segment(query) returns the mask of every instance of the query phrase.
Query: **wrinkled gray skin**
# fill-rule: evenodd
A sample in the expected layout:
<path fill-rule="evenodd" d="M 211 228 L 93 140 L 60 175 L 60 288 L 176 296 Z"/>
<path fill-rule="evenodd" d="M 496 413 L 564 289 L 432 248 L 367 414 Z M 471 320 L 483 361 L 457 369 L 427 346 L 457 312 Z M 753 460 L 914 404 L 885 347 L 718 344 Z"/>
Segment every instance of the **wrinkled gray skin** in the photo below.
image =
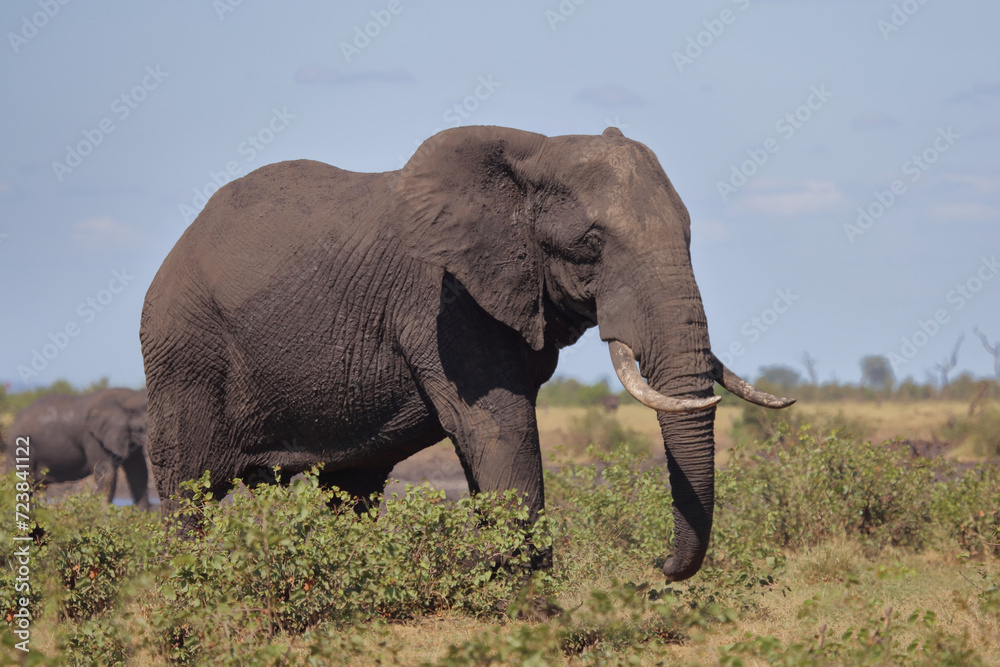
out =
<path fill-rule="evenodd" d="M 146 392 L 122 388 L 114 388 L 83 396 L 52 394 L 39 398 L 17 416 L 6 434 L 7 467 L 14 470 L 17 440 L 22 437 L 30 438 L 29 470 L 35 482 L 50 483 L 75 481 L 93 475 L 98 488 L 110 503 L 114 500 L 119 466 L 124 470 L 134 504 L 144 510 L 149 507 L 146 453 L 147 409 Z"/>
<path fill-rule="evenodd" d="M 382 489 L 393 465 L 447 436 L 453 440 L 472 492 L 518 488 L 534 514 L 545 505 L 535 409 L 537 390 L 555 371 L 559 349 L 576 341 L 587 328 L 598 325 L 602 339 L 627 344 L 652 388 L 672 398 L 710 398 L 723 369 L 711 353 L 706 322 L 689 255 L 689 214 L 651 150 L 610 128 L 601 136 L 552 137 L 499 127 L 466 127 L 444 131 L 427 140 L 401 171 L 369 174 L 351 172 L 303 159 L 266 166 L 220 189 L 169 254 L 146 294 L 140 331 L 150 402 L 150 455 L 161 500 L 178 493 L 179 484 L 209 470 L 216 498 L 228 492 L 232 477 L 261 481 L 273 465 L 290 474 L 324 461 L 321 479 L 362 497 Z M 663 569 L 675 581 L 694 575 L 703 561 L 711 529 L 714 473 L 713 407 L 696 412 L 660 415 L 675 506 L 675 550 Z M 177 507 L 174 501 L 162 500 L 165 513 Z"/>

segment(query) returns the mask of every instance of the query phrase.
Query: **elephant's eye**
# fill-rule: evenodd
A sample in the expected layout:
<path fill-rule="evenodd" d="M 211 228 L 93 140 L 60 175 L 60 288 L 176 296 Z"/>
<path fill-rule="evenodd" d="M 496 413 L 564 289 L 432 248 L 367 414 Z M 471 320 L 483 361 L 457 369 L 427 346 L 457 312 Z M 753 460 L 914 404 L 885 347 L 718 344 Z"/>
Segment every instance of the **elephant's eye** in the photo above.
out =
<path fill-rule="evenodd" d="M 594 261 L 599 258 L 603 249 L 604 243 L 603 235 L 596 229 L 591 229 L 579 240 L 579 253 L 583 261 Z"/>

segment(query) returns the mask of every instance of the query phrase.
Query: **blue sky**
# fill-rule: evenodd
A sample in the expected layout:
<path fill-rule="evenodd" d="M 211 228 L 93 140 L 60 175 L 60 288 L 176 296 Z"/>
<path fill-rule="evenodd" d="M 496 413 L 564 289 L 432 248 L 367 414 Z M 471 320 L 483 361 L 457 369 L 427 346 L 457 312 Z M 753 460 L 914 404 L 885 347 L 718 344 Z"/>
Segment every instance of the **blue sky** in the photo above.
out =
<path fill-rule="evenodd" d="M 734 370 L 751 378 L 769 363 L 800 367 L 804 351 L 816 359 L 820 380 L 858 381 L 861 356 L 891 353 L 898 376 L 924 381 L 964 334 L 957 370 L 992 376 L 992 360 L 972 332 L 977 325 L 993 341 L 1000 339 L 1000 101 L 1000 4 L 985 1 L 724 0 L 699 3 L 578 2 L 418 2 L 402 0 L 344 3 L 235 1 L 97 3 L 7 0 L 0 9 L 0 82 L 0 147 L 0 282 L 3 286 L 0 381 L 45 385 L 60 377 L 82 385 L 107 375 L 113 384 L 140 385 L 144 378 L 137 331 L 144 293 L 161 262 L 217 183 L 281 159 L 311 158 L 358 171 L 396 170 L 433 132 L 459 124 L 503 125 L 549 134 L 597 134 L 610 124 L 653 149 L 692 213 L 692 257 L 716 351 Z M 590 381 L 615 375 L 595 329 L 562 354 L 558 373 Z"/>

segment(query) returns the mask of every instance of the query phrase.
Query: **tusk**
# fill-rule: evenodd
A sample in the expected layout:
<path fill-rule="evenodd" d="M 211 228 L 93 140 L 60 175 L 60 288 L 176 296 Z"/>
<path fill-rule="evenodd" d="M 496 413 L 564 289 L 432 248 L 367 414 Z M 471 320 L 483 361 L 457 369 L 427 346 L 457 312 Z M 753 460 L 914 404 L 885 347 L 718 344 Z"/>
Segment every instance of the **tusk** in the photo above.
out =
<path fill-rule="evenodd" d="M 626 345 L 617 340 L 613 340 L 609 342 L 610 353 L 618 376 L 625 389 L 641 403 L 658 411 L 672 413 L 687 413 L 706 409 L 715 405 L 721 400 L 721 396 L 714 396 L 703 399 L 683 399 L 668 397 L 656 391 L 643 379 L 638 370 L 633 351 Z"/>
<path fill-rule="evenodd" d="M 730 370 L 713 354 L 713 379 L 733 394 L 749 402 L 763 407 L 779 409 L 787 407 L 795 403 L 797 399 L 792 399 L 775 396 L 756 388 L 742 379 Z"/>

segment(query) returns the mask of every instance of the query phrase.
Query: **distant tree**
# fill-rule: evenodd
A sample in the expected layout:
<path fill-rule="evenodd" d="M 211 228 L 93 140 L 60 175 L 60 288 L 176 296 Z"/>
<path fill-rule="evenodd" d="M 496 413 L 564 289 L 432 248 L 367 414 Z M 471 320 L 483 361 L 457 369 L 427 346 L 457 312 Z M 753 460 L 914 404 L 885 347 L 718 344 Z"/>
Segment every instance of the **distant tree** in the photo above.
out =
<path fill-rule="evenodd" d="M 980 331 L 976 326 L 973 331 L 981 340 L 986 351 L 992 355 L 994 362 L 994 372 L 997 380 L 1000 380 L 1000 340 L 991 345 L 987 336 Z"/>
<path fill-rule="evenodd" d="M 964 339 L 964 333 L 958 339 L 949 358 L 946 359 L 943 363 L 934 365 L 935 370 L 940 374 L 940 384 L 943 396 L 947 398 L 948 392 L 948 374 L 957 366 L 957 355 L 960 347 Z"/>
<path fill-rule="evenodd" d="M 787 392 L 798 385 L 801 379 L 800 374 L 794 369 L 790 367 L 782 365 L 773 365 L 760 368 L 760 374 L 758 377 L 757 382 L 771 385 Z"/>
<path fill-rule="evenodd" d="M 931 398 L 933 393 L 932 386 L 924 384 L 918 384 L 912 377 L 908 377 L 899 384 L 894 393 L 897 398 L 904 400 L 922 400 Z"/>
<path fill-rule="evenodd" d="M 890 363 L 886 357 L 882 355 L 870 355 L 865 357 L 860 361 L 862 371 L 861 378 L 861 385 L 870 387 L 878 391 L 891 391 L 894 381 L 894 376 Z"/>
<path fill-rule="evenodd" d="M 110 386 L 109 378 L 106 376 L 102 376 L 99 381 L 93 382 L 82 391 L 82 393 L 87 394 L 92 393 L 106 389 Z"/>
<path fill-rule="evenodd" d="M 606 380 L 602 380 L 592 385 L 586 385 L 574 379 L 557 377 L 542 385 L 538 395 L 538 403 L 543 406 L 591 406 L 599 404 L 602 398 L 611 393 Z"/>
<path fill-rule="evenodd" d="M 805 367 L 810 384 L 814 386 L 818 386 L 818 378 L 816 368 L 816 364 L 817 360 L 808 353 L 808 351 L 804 351 L 800 358 L 801 364 Z"/>

